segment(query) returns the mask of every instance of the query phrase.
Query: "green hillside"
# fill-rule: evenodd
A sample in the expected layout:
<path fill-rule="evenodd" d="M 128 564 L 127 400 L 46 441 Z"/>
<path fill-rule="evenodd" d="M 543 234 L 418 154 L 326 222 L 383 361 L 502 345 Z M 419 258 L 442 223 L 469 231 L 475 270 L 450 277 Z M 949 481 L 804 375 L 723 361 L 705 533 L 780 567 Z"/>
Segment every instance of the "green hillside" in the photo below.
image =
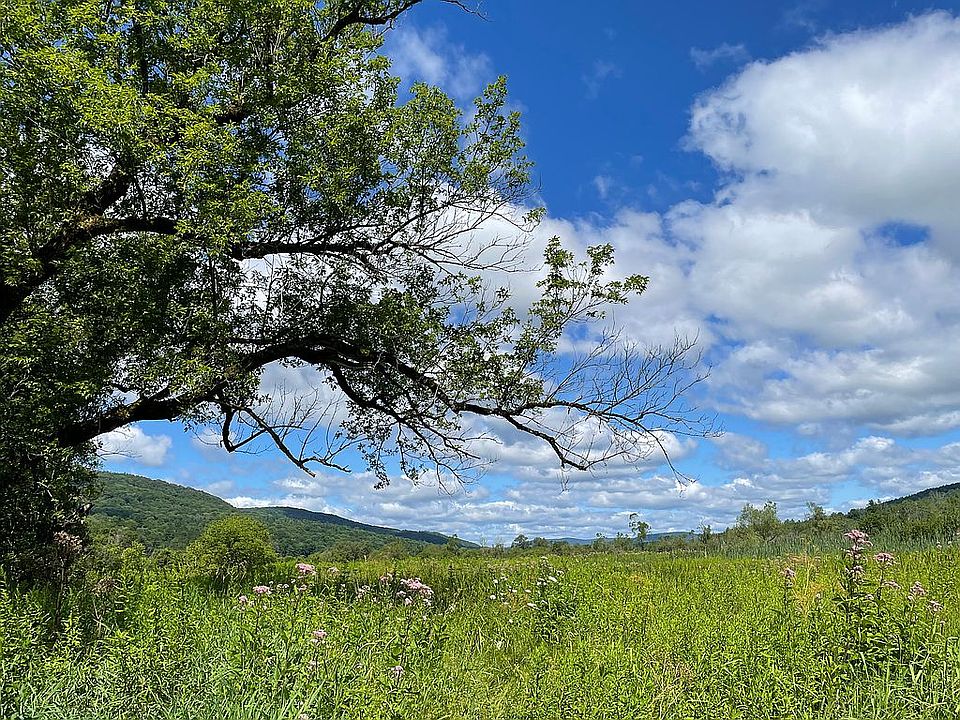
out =
<path fill-rule="evenodd" d="M 229 503 L 206 492 L 140 476 L 105 472 L 100 474 L 101 492 L 93 502 L 93 518 L 112 521 L 108 525 L 122 527 L 132 532 L 147 548 L 154 549 L 165 547 L 182 549 L 198 536 L 205 525 L 214 520 L 237 511 Z"/>
<path fill-rule="evenodd" d="M 91 523 L 97 532 L 128 532 L 150 550 L 162 548 L 182 549 L 195 539 L 210 521 L 234 513 L 255 515 L 269 528 L 274 546 L 281 555 L 303 556 L 337 547 L 351 547 L 355 551 L 374 550 L 399 540 L 405 541 L 415 546 L 447 544 L 451 538 L 439 533 L 395 529 L 364 524 L 334 515 L 287 507 L 272 507 L 245 509 L 235 508 L 225 501 L 205 492 L 145 477 L 107 472 L 99 474 L 103 489 L 93 503 Z M 474 545 L 460 541 L 463 546 Z"/>

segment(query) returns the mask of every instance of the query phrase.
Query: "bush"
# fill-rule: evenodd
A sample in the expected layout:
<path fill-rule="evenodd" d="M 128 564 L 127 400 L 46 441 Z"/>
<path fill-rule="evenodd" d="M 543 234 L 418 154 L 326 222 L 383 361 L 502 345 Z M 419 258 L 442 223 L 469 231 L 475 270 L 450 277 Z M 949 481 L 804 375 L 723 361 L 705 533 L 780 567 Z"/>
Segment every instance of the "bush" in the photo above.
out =
<path fill-rule="evenodd" d="M 263 523 L 255 518 L 243 515 L 231 515 L 209 523 L 198 538 L 189 547 L 188 554 L 200 573 L 221 584 L 243 581 L 277 559 L 272 546 L 268 529 Z"/>

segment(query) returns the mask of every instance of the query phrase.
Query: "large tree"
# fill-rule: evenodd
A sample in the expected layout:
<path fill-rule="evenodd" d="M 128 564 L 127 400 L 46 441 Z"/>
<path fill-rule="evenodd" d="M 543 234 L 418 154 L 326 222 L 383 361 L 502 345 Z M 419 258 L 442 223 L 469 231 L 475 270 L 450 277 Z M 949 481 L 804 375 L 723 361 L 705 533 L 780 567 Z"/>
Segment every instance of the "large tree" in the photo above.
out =
<path fill-rule="evenodd" d="M 506 112 L 504 82 L 496 82 L 465 115 L 441 89 L 419 84 L 404 92 L 381 51 L 384 34 L 417 0 L 12 0 L 0 21 L 0 443 L 0 517 L 4 564 L 49 540 L 58 529 L 75 530 L 98 436 L 144 420 L 171 420 L 217 426 L 223 446 L 233 452 L 269 440 L 302 469 L 342 466 L 351 448 L 386 482 L 393 471 L 413 476 L 429 468 L 441 482 L 464 475 L 479 462 L 474 417 L 537 437 L 554 451 L 560 466 L 583 469 L 619 456 L 636 457 L 663 443 L 664 432 L 702 434 L 709 426 L 685 404 L 683 394 L 696 380 L 689 342 L 643 351 L 608 334 L 581 354 L 558 351 L 563 333 L 644 289 L 644 277 L 608 280 L 613 251 L 604 245 L 577 259 L 554 239 L 546 247 L 537 301 L 523 309 L 490 280 L 521 266 L 521 250 L 543 212 L 533 207 L 517 115 Z M 259 382 L 264 367 L 275 364 L 316 366 L 325 385 L 323 392 L 267 397 Z M 317 403 L 320 397 L 344 400 L 340 410 Z"/>

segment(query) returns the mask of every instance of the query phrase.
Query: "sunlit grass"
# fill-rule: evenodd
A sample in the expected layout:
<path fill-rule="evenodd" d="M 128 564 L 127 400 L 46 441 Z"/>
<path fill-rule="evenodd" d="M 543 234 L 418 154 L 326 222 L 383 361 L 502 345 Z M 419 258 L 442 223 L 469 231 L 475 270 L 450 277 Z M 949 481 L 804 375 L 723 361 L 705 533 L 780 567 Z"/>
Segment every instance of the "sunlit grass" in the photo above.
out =
<path fill-rule="evenodd" d="M 302 573 L 290 562 L 276 565 L 272 574 L 220 593 L 176 568 L 158 568 L 133 557 L 97 593 L 78 592 L 66 602 L 70 611 L 54 635 L 41 598 L 0 591 L 3 717 L 33 718 L 713 718 L 948 718 L 960 715 L 960 597 L 960 556 L 950 548 L 899 554 L 882 579 L 894 583 L 878 611 L 867 598 L 882 569 L 867 555 L 864 578 L 851 599 L 847 584 L 850 560 L 838 554 L 771 559 L 677 558 L 647 553 L 561 557 L 410 559 L 391 565 L 369 561 Z M 919 581 L 927 595 L 911 598 L 909 588 Z M 421 578 L 429 593 L 401 580 Z M 255 584 L 270 588 L 258 596 Z"/>

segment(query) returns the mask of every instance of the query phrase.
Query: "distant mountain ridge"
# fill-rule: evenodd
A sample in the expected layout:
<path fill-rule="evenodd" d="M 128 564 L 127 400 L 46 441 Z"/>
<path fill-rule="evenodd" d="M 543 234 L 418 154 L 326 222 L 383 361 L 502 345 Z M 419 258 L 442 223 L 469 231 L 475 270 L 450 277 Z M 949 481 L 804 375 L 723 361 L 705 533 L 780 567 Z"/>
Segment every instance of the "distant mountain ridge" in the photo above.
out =
<path fill-rule="evenodd" d="M 284 555 L 306 556 L 345 543 L 361 544 L 376 549 L 392 542 L 401 541 L 422 545 L 444 545 L 454 540 L 464 547 L 477 547 L 474 543 L 452 538 L 441 533 L 401 529 L 370 525 L 331 514 L 289 507 L 236 508 L 222 499 L 203 491 L 137 475 L 104 472 L 99 474 L 102 490 L 93 503 L 92 514 L 93 522 L 105 531 L 123 531 L 131 533 L 150 550 L 165 548 L 182 549 L 195 539 L 209 522 L 231 514 L 240 513 L 256 516 L 268 527 L 278 552 Z"/>

